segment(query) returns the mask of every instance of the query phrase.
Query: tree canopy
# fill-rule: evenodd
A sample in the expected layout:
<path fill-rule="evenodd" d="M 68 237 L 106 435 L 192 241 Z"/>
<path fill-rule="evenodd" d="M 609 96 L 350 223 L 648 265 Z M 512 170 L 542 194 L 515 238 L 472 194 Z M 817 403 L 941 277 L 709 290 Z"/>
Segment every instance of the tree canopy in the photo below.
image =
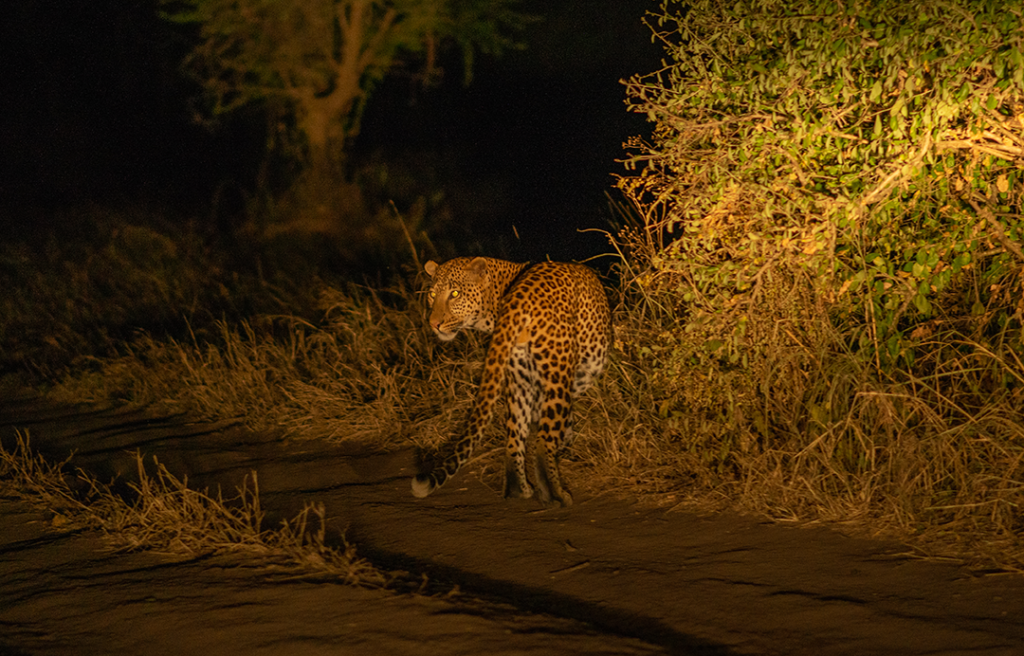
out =
<path fill-rule="evenodd" d="M 339 160 L 347 143 L 357 132 L 362 111 L 371 89 L 400 62 L 422 66 L 425 80 L 436 74 L 437 49 L 448 42 L 461 48 L 466 80 L 470 80 L 475 52 L 497 55 L 517 45 L 513 36 L 530 18 L 516 10 L 517 0 L 162 0 L 163 14 L 169 20 L 195 27 L 197 40 L 183 64 L 203 88 L 202 114 L 208 119 L 256 102 L 268 102 L 290 114 L 307 141 L 309 163 L 318 168 Z"/>

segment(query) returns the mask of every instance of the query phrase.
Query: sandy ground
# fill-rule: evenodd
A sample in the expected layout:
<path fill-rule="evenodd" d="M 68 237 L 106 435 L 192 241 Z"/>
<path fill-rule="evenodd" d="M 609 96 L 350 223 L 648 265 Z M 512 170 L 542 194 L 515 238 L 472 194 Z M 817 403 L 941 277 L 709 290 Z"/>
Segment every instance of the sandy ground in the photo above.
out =
<path fill-rule="evenodd" d="M 0 656 L 28 654 L 629 654 L 1024 654 L 1024 576 L 979 574 L 955 565 L 909 558 L 903 545 L 851 538 L 825 528 L 790 528 L 735 515 L 705 516 L 647 508 L 620 499 L 579 497 L 571 509 L 547 510 L 530 501 L 505 502 L 470 470 L 424 501 L 410 496 L 411 451 L 379 455 L 359 446 L 283 441 L 233 426 L 189 423 L 183 418 L 154 418 L 137 409 L 57 409 L 33 400 L 0 403 L 0 438 L 9 449 L 16 428 L 29 432 L 32 445 L 53 459 L 66 459 L 103 480 L 132 475 L 135 449 L 158 457 L 174 475 L 187 475 L 191 488 L 220 487 L 232 492 L 248 472 L 257 470 L 263 504 L 270 517 L 292 516 L 307 501 L 324 502 L 336 536 L 343 530 L 361 553 L 383 569 L 410 572 L 403 580 L 428 580 L 424 591 L 359 589 L 332 581 L 295 580 L 229 557 L 177 560 L 153 553 L 113 554 L 98 533 L 55 530 L 49 513 L 17 498 L 0 498 Z"/>

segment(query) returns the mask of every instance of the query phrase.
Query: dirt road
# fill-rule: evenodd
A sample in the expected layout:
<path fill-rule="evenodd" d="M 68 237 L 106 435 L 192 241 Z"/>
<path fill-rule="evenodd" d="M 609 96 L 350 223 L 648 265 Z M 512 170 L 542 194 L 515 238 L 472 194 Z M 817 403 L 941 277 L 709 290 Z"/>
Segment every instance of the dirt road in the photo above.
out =
<path fill-rule="evenodd" d="M 546 510 L 531 501 L 506 502 L 468 471 L 429 498 L 419 501 L 410 496 L 411 451 L 380 455 L 360 447 L 312 442 L 282 442 L 277 436 L 252 434 L 236 426 L 195 424 L 180 418 L 154 419 L 141 410 L 56 409 L 34 400 L 0 406 L 0 438 L 9 449 L 15 428 L 30 432 L 32 446 L 53 459 L 65 459 L 104 480 L 133 473 L 135 449 L 157 457 L 174 475 L 187 475 L 191 487 L 235 488 L 249 471 L 257 470 L 262 501 L 271 518 L 291 515 L 307 501 L 323 502 L 335 528 L 381 569 L 409 571 L 406 581 L 424 577 L 426 594 L 398 590 L 365 590 L 332 582 L 288 580 L 224 557 L 177 562 L 151 553 L 111 554 L 97 534 L 55 532 L 46 513 L 11 497 L 0 502 L 0 654 L 442 654 L 1024 654 L 1024 576 L 982 576 L 955 565 L 909 559 L 902 545 L 850 538 L 824 528 L 792 528 L 732 515 L 705 516 L 647 508 L 614 498 L 578 498 L 572 509 Z"/>

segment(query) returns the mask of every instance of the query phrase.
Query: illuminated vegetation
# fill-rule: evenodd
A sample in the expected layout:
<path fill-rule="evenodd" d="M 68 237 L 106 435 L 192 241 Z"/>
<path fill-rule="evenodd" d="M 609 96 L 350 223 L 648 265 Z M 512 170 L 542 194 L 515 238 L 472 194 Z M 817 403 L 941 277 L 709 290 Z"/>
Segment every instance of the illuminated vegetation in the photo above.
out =
<path fill-rule="evenodd" d="M 671 1 L 651 21 L 670 58 L 667 69 L 629 83 L 630 102 L 658 126 L 651 143 L 635 143 L 619 186 L 631 201 L 620 212 L 625 227 L 613 241 L 621 256 L 608 289 L 616 307 L 617 351 L 599 390 L 578 404 L 577 441 L 565 467 L 569 486 L 585 494 L 611 490 L 656 501 L 752 511 L 787 520 L 845 522 L 912 541 L 923 549 L 1019 569 L 1024 563 L 1024 271 L 1022 201 L 1024 197 L 1024 13 L 1019 5 L 961 0 L 923 5 L 764 1 L 755 3 L 692 2 L 688 13 Z M 44 259 L 7 246 L 2 273 L 44 293 L 36 297 L 10 295 L 0 323 L 6 370 L 33 368 L 44 373 L 74 371 L 52 393 L 58 399 L 112 398 L 167 403 L 205 417 L 245 416 L 253 428 L 284 427 L 293 439 L 359 439 L 389 450 L 412 443 L 431 448 L 460 428 L 478 379 L 485 341 L 470 335 L 439 345 L 426 327 L 414 266 L 388 282 L 361 287 L 323 279 L 315 269 L 223 276 L 214 255 L 149 228 L 128 246 L 120 231 L 92 258 L 53 245 Z M 100 324 L 100 313 L 68 310 L 103 306 L 113 296 L 127 309 L 118 336 L 135 323 L 133 307 L 148 307 L 167 321 L 124 343 L 101 330 L 78 342 L 82 328 Z M 184 264 L 131 255 L 147 244 L 197 256 Z M 119 284 L 103 285 L 96 267 L 117 254 Z M 54 342 L 62 348 L 28 347 L 18 337 L 26 328 Z M 501 475 L 496 459 L 482 456 L 484 477 Z M 218 314 L 214 297 L 234 310 Z"/>

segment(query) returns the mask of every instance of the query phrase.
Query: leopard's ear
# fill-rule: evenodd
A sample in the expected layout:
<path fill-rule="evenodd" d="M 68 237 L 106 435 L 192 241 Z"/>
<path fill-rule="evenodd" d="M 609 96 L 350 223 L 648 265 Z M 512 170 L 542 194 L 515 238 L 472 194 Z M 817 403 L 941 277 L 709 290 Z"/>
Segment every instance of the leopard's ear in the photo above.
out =
<path fill-rule="evenodd" d="M 465 270 L 466 276 L 466 281 L 472 284 L 478 284 L 484 281 L 487 270 L 487 258 L 481 257 L 476 257 L 468 263 Z"/>
<path fill-rule="evenodd" d="M 434 260 L 430 260 L 424 264 L 424 269 L 429 277 L 434 277 L 438 267 L 438 265 Z"/>

